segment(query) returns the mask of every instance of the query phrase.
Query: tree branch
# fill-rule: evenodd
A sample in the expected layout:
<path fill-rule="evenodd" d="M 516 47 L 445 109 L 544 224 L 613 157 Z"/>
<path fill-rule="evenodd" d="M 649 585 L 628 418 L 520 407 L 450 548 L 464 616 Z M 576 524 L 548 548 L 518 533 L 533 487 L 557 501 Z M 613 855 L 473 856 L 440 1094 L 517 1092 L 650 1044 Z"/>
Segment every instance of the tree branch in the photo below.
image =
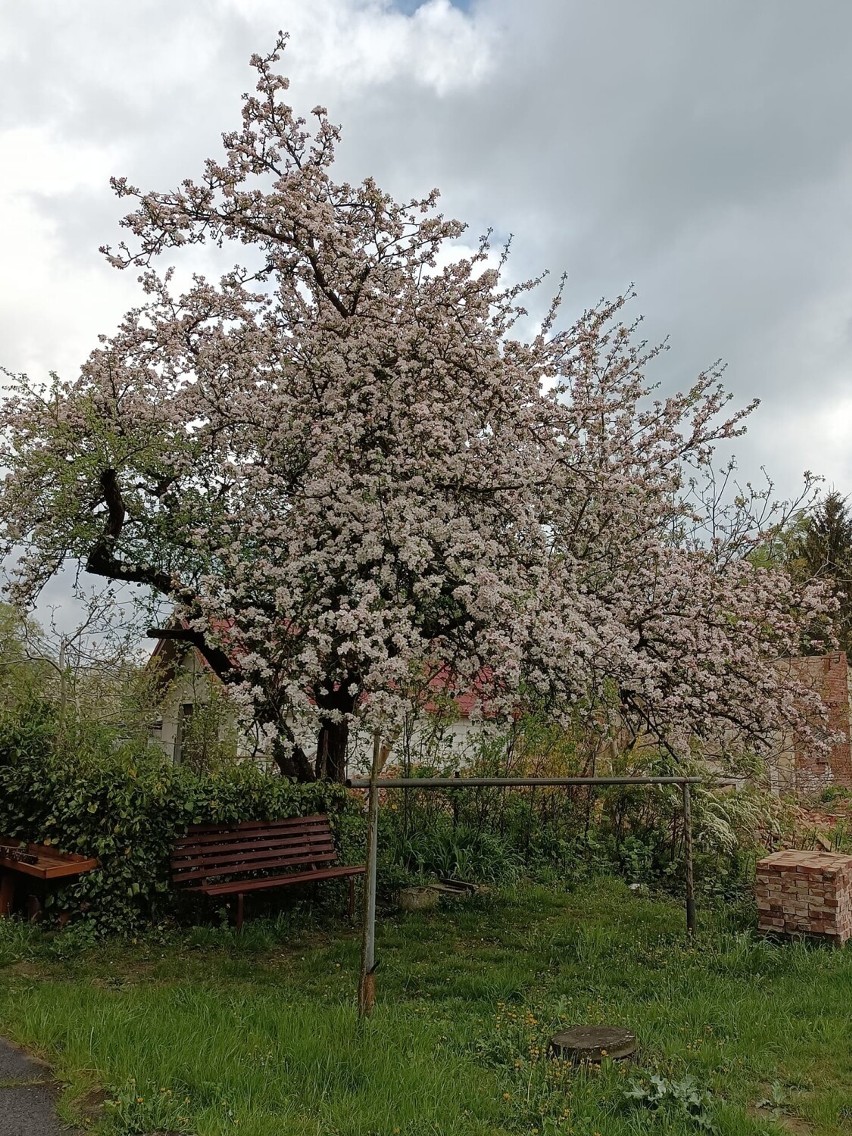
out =
<path fill-rule="evenodd" d="M 102 533 L 90 550 L 86 563 L 86 572 L 129 583 L 145 584 L 165 595 L 173 594 L 175 587 L 170 575 L 149 567 L 126 564 L 115 555 L 115 547 L 123 529 L 127 514 L 119 486 L 116 470 L 107 468 L 101 473 L 100 484 L 108 512 Z"/>

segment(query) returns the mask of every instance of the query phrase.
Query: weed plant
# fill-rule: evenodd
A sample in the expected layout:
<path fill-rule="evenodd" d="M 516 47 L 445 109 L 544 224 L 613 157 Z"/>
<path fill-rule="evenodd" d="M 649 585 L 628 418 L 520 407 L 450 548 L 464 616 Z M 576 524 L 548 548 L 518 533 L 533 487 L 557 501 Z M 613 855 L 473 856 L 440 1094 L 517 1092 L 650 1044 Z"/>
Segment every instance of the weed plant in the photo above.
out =
<path fill-rule="evenodd" d="M 601 875 L 619 875 L 629 883 L 679 893 L 684 879 L 684 838 L 681 788 L 671 785 L 599 787 L 472 787 L 463 789 L 387 791 L 382 802 L 383 883 L 388 891 L 409 877 L 450 876 L 487 883 L 508 883 L 520 877 L 579 882 Z M 597 772 L 657 776 L 707 772 L 698 762 L 677 762 L 651 748 L 603 762 L 602 742 L 587 729 L 560 729 L 546 715 L 532 712 L 519 719 L 506 736 L 484 737 L 465 755 L 463 771 L 457 755 L 434 739 L 426 752 L 409 753 L 404 746 L 399 773 L 406 775 L 587 776 Z M 755 857 L 780 830 L 782 808 L 774 799 L 754 789 L 733 792 L 697 786 L 692 793 L 694 859 L 698 889 L 703 895 L 737 903 L 750 893 Z"/>
<path fill-rule="evenodd" d="M 541 882 L 556 881 L 578 883 L 600 876 L 618 875 L 627 882 L 679 894 L 683 889 L 684 857 L 680 794 L 628 787 L 603 789 L 595 798 L 565 790 L 470 789 L 441 792 L 410 790 L 404 808 L 388 794 L 381 813 L 382 881 L 387 892 L 412 878 L 449 877 L 489 884 L 508 884 L 523 876 Z M 698 891 L 702 896 L 732 903 L 746 901 L 751 892 L 763 801 L 757 794 L 746 792 L 720 798 L 707 791 L 696 794 L 694 830 L 694 860 Z"/>

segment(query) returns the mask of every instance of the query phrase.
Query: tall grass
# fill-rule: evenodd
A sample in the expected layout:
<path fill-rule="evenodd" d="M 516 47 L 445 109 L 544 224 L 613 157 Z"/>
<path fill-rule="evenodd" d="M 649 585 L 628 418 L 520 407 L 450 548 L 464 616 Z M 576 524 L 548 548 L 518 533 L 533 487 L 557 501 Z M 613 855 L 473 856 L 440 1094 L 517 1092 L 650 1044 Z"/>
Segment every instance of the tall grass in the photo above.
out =
<path fill-rule="evenodd" d="M 288 999 L 284 992 L 214 984 L 96 988 L 51 982 L 39 987 L 37 997 L 25 990 L 7 1001 L 5 1011 L 19 1037 L 38 1040 L 41 1051 L 54 1055 L 60 1076 L 68 1079 L 79 1094 L 86 1086 L 87 1074 L 118 1089 L 131 1083 L 140 1106 L 169 1094 L 201 1134 L 233 1129 L 258 1134 L 307 1133 L 367 1135 L 373 1133 L 494 1132 L 500 1097 L 488 1074 L 445 1046 L 437 1022 L 415 1015 L 406 1005 L 384 1006 L 374 1020 L 359 1026 L 348 1002 L 318 1003 Z"/>
<path fill-rule="evenodd" d="M 0 923 L 0 944 L 22 960 L 0 971 L 0 1031 L 40 1050 L 68 1084 L 67 1109 L 102 1085 L 113 1102 L 98 1122 L 113 1134 L 165 1131 L 262 1136 L 486 1136 L 634 1136 L 638 1133 L 693 1136 L 702 1130 L 678 1102 L 693 1083 L 707 1103 L 704 1117 L 721 1136 L 778 1136 L 791 1129 L 814 1136 L 847 1136 L 852 1129 L 852 952 L 805 943 L 773 943 L 758 939 L 728 911 L 702 909 L 698 938 L 687 941 L 678 904 L 637 896 L 614 880 L 600 880 L 571 891 L 520 886 L 428 913 L 382 918 L 377 941 L 379 1002 L 373 1020 L 358 1026 L 352 1006 L 359 945 L 354 931 L 295 927 L 291 921 L 249 923 L 242 937 L 227 928 L 144 938 L 135 945 L 44 939 Z M 606 1062 L 600 1070 L 573 1070 L 545 1056 L 552 1032 L 578 1023 L 626 1025 L 639 1036 L 639 1055 L 632 1068 Z M 662 1106 L 641 1095 L 653 1075 L 666 1087 Z M 639 1099 L 626 1091 L 636 1081 Z"/>

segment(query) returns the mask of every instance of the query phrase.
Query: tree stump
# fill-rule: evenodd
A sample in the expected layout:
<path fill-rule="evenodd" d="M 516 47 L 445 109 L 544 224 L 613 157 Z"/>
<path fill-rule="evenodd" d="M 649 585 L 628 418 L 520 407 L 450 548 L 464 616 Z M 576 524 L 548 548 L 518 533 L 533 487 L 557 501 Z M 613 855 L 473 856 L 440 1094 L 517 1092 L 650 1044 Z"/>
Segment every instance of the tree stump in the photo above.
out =
<path fill-rule="evenodd" d="M 636 1036 L 625 1028 L 604 1026 L 573 1026 L 566 1030 L 557 1033 L 550 1039 L 549 1056 L 574 1063 L 599 1063 L 606 1057 L 615 1060 L 621 1060 L 629 1057 L 635 1053 L 637 1047 Z"/>
<path fill-rule="evenodd" d="M 398 894 L 398 905 L 404 911 L 411 912 L 430 909 L 437 906 L 439 899 L 439 893 L 430 886 L 410 887 L 401 889 Z"/>

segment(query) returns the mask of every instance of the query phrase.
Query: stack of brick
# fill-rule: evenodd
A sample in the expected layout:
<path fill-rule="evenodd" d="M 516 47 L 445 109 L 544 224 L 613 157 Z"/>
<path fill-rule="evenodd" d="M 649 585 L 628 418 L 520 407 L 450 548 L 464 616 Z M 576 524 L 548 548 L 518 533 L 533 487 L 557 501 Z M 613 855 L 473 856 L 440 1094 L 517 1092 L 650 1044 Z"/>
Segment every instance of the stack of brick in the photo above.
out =
<path fill-rule="evenodd" d="M 764 933 L 813 935 L 843 943 L 852 936 L 852 856 L 823 852 L 790 851 L 776 852 L 757 863 L 756 895 L 758 910 L 758 929 Z"/>

